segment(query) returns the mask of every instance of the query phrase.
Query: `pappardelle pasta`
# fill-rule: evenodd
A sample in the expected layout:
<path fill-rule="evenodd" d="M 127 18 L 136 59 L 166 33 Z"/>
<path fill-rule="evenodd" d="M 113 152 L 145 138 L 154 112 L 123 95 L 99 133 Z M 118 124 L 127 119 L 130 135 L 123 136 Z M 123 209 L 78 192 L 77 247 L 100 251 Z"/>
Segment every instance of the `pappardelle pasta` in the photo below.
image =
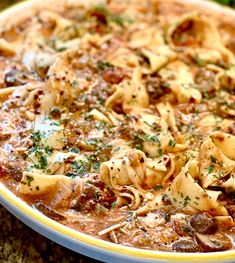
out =
<path fill-rule="evenodd" d="M 233 249 L 235 240 L 235 46 L 233 38 L 235 25 L 231 23 L 180 1 L 147 0 L 143 1 L 114 0 L 101 2 L 93 1 L 67 1 L 54 5 L 49 1 L 44 7 L 35 5 L 29 14 L 18 18 L 11 18 L 1 24 L 0 47 L 0 180 L 16 194 L 33 207 L 56 221 L 82 232 L 118 244 L 154 250 L 184 252 L 209 252 Z"/>

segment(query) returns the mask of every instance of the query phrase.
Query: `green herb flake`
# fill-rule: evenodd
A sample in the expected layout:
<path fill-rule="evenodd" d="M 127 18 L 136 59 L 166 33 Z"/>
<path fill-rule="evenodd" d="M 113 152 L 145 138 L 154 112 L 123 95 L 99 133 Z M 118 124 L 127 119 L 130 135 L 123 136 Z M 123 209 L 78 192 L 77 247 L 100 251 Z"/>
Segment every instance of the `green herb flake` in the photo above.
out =
<path fill-rule="evenodd" d="M 110 15 L 109 14 L 109 11 L 105 5 L 101 3 L 96 5 L 95 4 L 94 9 L 95 11 L 100 13 L 106 16 Z"/>
<path fill-rule="evenodd" d="M 116 202 L 113 202 L 111 205 L 112 208 L 115 208 L 117 204 Z"/>
<path fill-rule="evenodd" d="M 217 160 L 212 154 L 210 157 L 212 163 L 216 163 L 217 161 Z"/>
<path fill-rule="evenodd" d="M 48 145 L 44 147 L 44 151 L 45 149 L 46 154 L 50 155 L 52 151 L 51 147 Z"/>
<path fill-rule="evenodd" d="M 78 82 L 75 80 L 74 80 L 71 85 L 73 86 L 71 87 L 75 89 L 78 88 Z"/>
<path fill-rule="evenodd" d="M 192 200 L 188 197 L 190 196 L 186 196 L 184 199 L 184 205 L 183 203 L 184 207 L 188 205 L 189 201 L 190 201 Z"/>
<path fill-rule="evenodd" d="M 41 169 L 43 169 L 47 166 L 48 162 L 47 157 L 44 155 L 40 155 L 39 158 L 38 163 L 39 163 L 36 168 Z"/>
<path fill-rule="evenodd" d="M 92 167 L 95 172 L 99 171 L 100 167 L 100 163 L 99 162 L 95 162 L 92 166 Z"/>
<path fill-rule="evenodd" d="M 163 187 L 162 185 L 157 185 L 155 188 L 156 191 L 158 191 L 164 188 Z"/>
<path fill-rule="evenodd" d="M 211 165 L 209 166 L 208 166 L 207 170 L 209 174 L 213 171 L 214 167 L 215 166 Z"/>
<path fill-rule="evenodd" d="M 109 20 L 111 22 L 115 23 L 121 27 L 124 27 L 127 22 L 129 24 L 133 22 L 128 16 L 124 15 L 115 14 L 111 16 Z"/>
<path fill-rule="evenodd" d="M 167 193 L 164 193 L 162 196 L 162 200 L 163 202 L 167 201 L 167 200 L 169 197 Z"/>
<path fill-rule="evenodd" d="M 103 71 L 111 68 L 112 70 L 113 66 L 113 65 L 108 62 L 103 61 L 99 60 L 98 62 L 97 60 L 97 69 Z"/>
<path fill-rule="evenodd" d="M 89 145 L 96 145 L 97 144 L 97 140 L 93 139 L 89 139 L 91 140 L 88 140 L 85 142 Z"/>
<path fill-rule="evenodd" d="M 34 177 L 29 175 L 26 175 L 27 183 L 28 186 L 31 186 L 31 182 L 34 181 Z"/>
<path fill-rule="evenodd" d="M 72 164 L 70 166 L 78 176 L 82 176 L 88 173 L 89 167 L 88 162 L 83 160 L 78 160 L 76 161 Z"/>
<path fill-rule="evenodd" d="M 95 125 L 96 129 L 98 130 L 102 130 L 106 127 L 106 123 L 103 121 L 101 121 Z"/>
<path fill-rule="evenodd" d="M 155 135 L 145 135 L 144 138 L 145 141 L 148 141 L 154 143 L 159 143 L 160 142 L 157 136 Z"/>
<path fill-rule="evenodd" d="M 175 147 L 176 143 L 174 140 L 170 140 L 168 144 L 168 146 L 173 147 Z"/>
<path fill-rule="evenodd" d="M 95 191 L 93 195 L 96 200 L 98 200 L 100 196 L 100 193 L 97 191 Z"/>
<path fill-rule="evenodd" d="M 39 143 L 40 142 L 42 138 L 42 134 L 38 131 L 34 132 L 33 132 L 30 137 L 34 144 L 37 143 Z"/>
<path fill-rule="evenodd" d="M 75 153 L 79 153 L 81 151 L 79 149 L 75 148 L 71 148 L 70 147 L 69 152 Z"/>
<path fill-rule="evenodd" d="M 169 211 L 167 212 L 165 212 L 163 216 L 164 220 L 167 222 L 171 221 L 170 220 L 171 215 Z"/>

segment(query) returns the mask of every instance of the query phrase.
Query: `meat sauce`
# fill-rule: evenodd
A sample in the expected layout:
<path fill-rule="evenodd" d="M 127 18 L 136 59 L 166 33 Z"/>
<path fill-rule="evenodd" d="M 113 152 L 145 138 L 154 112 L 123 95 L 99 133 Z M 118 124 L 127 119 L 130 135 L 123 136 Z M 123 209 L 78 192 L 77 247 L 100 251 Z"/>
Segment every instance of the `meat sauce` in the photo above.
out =
<path fill-rule="evenodd" d="M 213 252 L 234 249 L 235 229 L 235 212 L 234 189 L 223 187 L 223 183 L 234 175 L 235 167 L 231 168 L 224 177 L 218 178 L 219 182 L 206 187 L 206 191 L 219 191 L 218 202 L 227 210 L 227 215 L 216 214 L 215 210 L 189 209 L 190 198 L 185 196 L 183 207 L 175 205 L 171 198 L 163 191 L 170 186 L 185 164 L 194 157 L 168 150 L 187 141 L 187 147 L 198 152 L 203 143 L 213 132 L 218 131 L 235 136 L 234 106 L 235 96 L 233 79 L 226 80 L 226 86 L 217 86 L 218 71 L 227 70 L 226 61 L 209 63 L 210 67 L 202 61 L 181 50 L 189 46 L 202 48 L 204 40 L 196 35 L 197 24 L 190 20 L 183 23 L 172 34 L 172 42 L 176 49 L 177 56 L 163 64 L 158 70 L 146 71 L 153 65 L 150 59 L 146 59 L 146 52 L 140 43 L 144 39 L 139 38 L 137 44 L 130 41 L 132 34 L 140 28 L 151 26 L 159 27 L 159 33 L 167 29 L 167 21 L 172 17 L 182 17 L 194 8 L 176 1 L 154 1 L 150 10 L 145 0 L 140 4 L 131 0 L 129 5 L 121 1 L 107 1 L 107 7 L 99 4 L 88 7 L 74 6 L 60 6 L 52 12 L 55 16 L 37 9 L 35 17 L 26 17 L 17 23 L 4 24 L 0 37 L 18 49 L 14 55 L 6 54 L 6 48 L 2 50 L 0 61 L 0 105 L 0 181 L 14 193 L 34 208 L 52 219 L 76 230 L 114 243 L 152 250 L 180 252 Z M 115 102 L 109 101 L 121 84 L 131 82 L 134 69 L 143 66 L 142 83 L 149 99 L 147 113 L 161 118 L 161 110 L 156 106 L 160 103 L 170 102 L 175 120 L 170 123 L 167 130 L 172 136 L 166 147 L 157 149 L 158 155 L 156 159 L 166 165 L 155 176 L 160 178 L 164 172 L 170 170 L 173 160 L 181 162 L 165 183 L 160 181 L 153 186 L 146 180 L 142 185 L 142 194 L 133 194 L 138 189 L 126 179 L 124 185 L 112 189 L 101 175 L 101 164 L 110 161 L 111 156 L 120 150 L 112 145 L 114 140 L 128 141 L 127 147 L 144 152 L 146 158 L 139 158 L 138 154 L 132 152 L 126 155 L 122 162 L 128 159 L 132 167 L 145 164 L 146 160 L 152 158 L 152 153 L 145 150 L 145 143 L 157 144 L 162 128 L 162 123 L 141 123 L 142 113 L 135 114 L 129 107 L 141 91 L 132 94 L 127 107 L 124 102 L 127 96 L 122 86 Z M 175 80 L 174 72 L 166 81 L 160 70 L 173 60 L 179 60 L 189 66 L 195 87 L 202 95 L 199 103 L 194 95 L 188 100 L 181 100 L 169 83 Z M 75 181 L 68 184 L 67 180 L 57 182 L 54 187 L 42 194 L 21 193 L 20 188 L 22 184 L 30 187 L 35 178 L 26 174 L 27 181 L 23 181 L 25 171 L 38 174 L 62 175 Z M 42 114 L 46 115 L 45 119 L 52 123 L 48 126 L 63 127 L 63 144 L 61 148 L 43 144 L 45 134 L 35 130 L 37 120 Z M 218 31 L 226 40 L 225 47 L 235 56 L 233 39 L 234 27 L 230 22 L 216 20 Z M 160 197 L 154 208 L 145 213 L 135 208 L 131 208 L 131 202 L 139 196 L 141 208 L 151 199 L 146 193 Z M 52 107 L 45 113 L 41 103 L 48 93 L 57 98 Z M 64 65 L 57 67 L 64 72 L 60 75 L 53 71 L 59 56 L 64 59 L 63 54 L 69 54 Z M 213 173 L 220 165 L 218 160 L 211 156 L 211 165 L 207 166 L 208 174 Z M 53 157 L 59 151 L 67 156 L 53 162 Z M 195 176 L 195 180 L 201 187 L 204 183 L 200 176 Z M 64 84 L 59 92 L 55 89 L 57 81 Z M 146 129 L 157 135 L 146 135 Z M 102 112 L 97 118 L 93 118 L 97 111 Z M 76 160 L 76 153 L 85 158 Z M 142 131 L 139 125 L 147 125 Z M 67 83 L 72 90 L 67 92 Z M 47 91 L 50 84 L 53 92 Z M 110 102 L 112 110 L 107 110 Z M 169 116 L 162 118 L 168 122 Z M 116 169 L 111 165 L 110 170 Z"/>

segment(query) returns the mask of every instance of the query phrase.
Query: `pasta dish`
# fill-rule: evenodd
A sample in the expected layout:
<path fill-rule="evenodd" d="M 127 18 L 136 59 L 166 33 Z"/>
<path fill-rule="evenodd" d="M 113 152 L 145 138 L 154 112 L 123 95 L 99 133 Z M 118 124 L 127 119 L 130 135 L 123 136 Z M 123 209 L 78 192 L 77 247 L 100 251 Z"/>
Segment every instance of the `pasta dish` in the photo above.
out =
<path fill-rule="evenodd" d="M 64 225 L 90 235 L 119 244 L 153 250 L 183 252 L 210 252 L 234 249 L 235 234 L 235 43 L 233 38 L 235 24 L 215 14 L 210 14 L 179 1 L 145 0 L 112 0 L 103 2 L 66 0 L 55 5 L 49 2 L 44 8 L 35 8 L 1 23 L 0 48 L 0 179 L 9 189 L 35 209 Z"/>

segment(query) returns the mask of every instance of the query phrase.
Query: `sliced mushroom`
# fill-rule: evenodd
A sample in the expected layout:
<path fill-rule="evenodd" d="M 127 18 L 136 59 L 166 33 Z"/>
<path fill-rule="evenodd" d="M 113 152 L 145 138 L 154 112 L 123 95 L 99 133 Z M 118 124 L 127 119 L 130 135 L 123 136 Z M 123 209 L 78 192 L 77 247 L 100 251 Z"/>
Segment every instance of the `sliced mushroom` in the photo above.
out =
<path fill-rule="evenodd" d="M 198 245 L 195 241 L 188 239 L 180 239 L 182 240 L 175 241 L 172 245 L 172 250 L 178 252 L 190 253 L 191 252 L 199 252 L 199 250 L 200 250 Z"/>
<path fill-rule="evenodd" d="M 189 223 L 192 228 L 197 232 L 201 234 L 211 234 L 215 233 L 218 229 L 218 226 L 215 219 L 205 212 L 203 213 L 196 214 L 192 216 L 191 217 Z"/>
<path fill-rule="evenodd" d="M 63 220 L 66 218 L 63 215 L 57 212 L 56 212 L 47 206 L 45 205 L 41 202 L 37 202 L 35 203 L 34 203 L 33 207 L 35 208 L 42 213 L 48 217 L 54 220 Z"/>
<path fill-rule="evenodd" d="M 192 228 L 184 221 L 177 220 L 173 220 L 173 228 L 178 235 L 183 237 L 184 236 L 193 236 L 194 232 Z"/>
<path fill-rule="evenodd" d="M 197 233 L 196 236 L 198 242 L 201 246 L 205 252 L 209 252 L 224 251 L 230 249 L 232 246 L 231 241 L 225 234 L 221 234 L 219 233 L 215 235 L 205 235 Z"/>

